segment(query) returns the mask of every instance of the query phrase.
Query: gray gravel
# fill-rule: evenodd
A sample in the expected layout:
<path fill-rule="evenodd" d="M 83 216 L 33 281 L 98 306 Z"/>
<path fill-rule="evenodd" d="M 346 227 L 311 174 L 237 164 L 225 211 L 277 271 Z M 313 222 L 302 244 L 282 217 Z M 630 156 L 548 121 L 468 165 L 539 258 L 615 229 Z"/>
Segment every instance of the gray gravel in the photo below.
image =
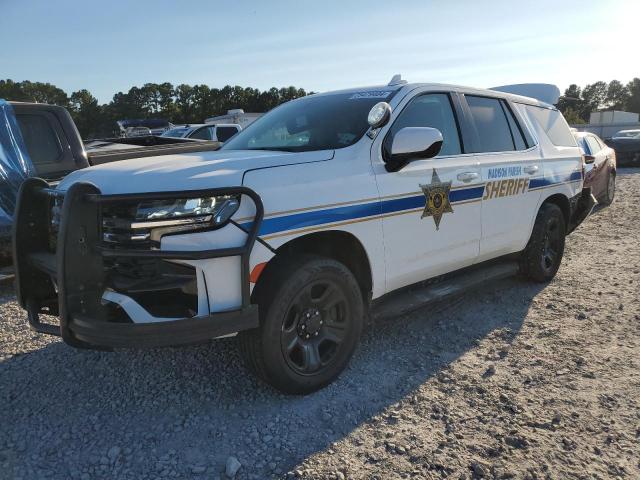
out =
<path fill-rule="evenodd" d="M 499 282 L 440 308 L 428 308 L 382 324 L 366 334 L 352 364 L 336 383 L 309 397 L 285 397 L 258 382 L 244 370 L 231 338 L 196 347 L 107 353 L 75 350 L 57 339 L 31 333 L 8 285 L 0 288 L 0 479 L 187 478 L 194 479 L 291 477 L 314 478 L 640 478 L 640 305 L 640 173 L 619 177 L 619 195 L 612 207 L 597 212 L 569 238 L 565 262 L 555 281 L 545 287 L 514 280 Z"/>

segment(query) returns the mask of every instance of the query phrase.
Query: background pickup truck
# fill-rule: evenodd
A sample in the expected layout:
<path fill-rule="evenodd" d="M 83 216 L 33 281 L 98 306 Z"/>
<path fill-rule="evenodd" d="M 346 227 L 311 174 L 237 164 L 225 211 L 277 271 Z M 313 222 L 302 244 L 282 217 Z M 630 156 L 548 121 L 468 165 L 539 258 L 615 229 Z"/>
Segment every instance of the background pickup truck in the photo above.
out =
<path fill-rule="evenodd" d="M 11 228 L 17 193 L 21 184 L 26 178 L 36 176 L 55 183 L 70 172 L 93 165 L 135 158 L 200 151 L 218 150 L 220 142 L 153 136 L 127 138 L 112 138 L 84 143 L 68 111 L 62 107 L 44 104 L 15 102 L 8 102 L 0 99 L 0 266 L 11 264 Z"/>

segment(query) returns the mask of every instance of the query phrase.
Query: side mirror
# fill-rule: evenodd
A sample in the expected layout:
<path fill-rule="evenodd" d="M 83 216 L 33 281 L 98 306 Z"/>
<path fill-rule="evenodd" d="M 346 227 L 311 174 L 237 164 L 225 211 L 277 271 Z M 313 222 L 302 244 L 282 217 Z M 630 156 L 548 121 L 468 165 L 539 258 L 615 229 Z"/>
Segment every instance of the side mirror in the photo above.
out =
<path fill-rule="evenodd" d="M 583 155 L 584 163 L 587 164 L 593 164 L 595 161 L 595 156 L 591 155 Z"/>
<path fill-rule="evenodd" d="M 393 137 L 391 147 L 390 156 L 387 167 L 388 171 L 395 171 L 399 170 L 408 164 L 411 160 L 426 159 L 434 157 L 441 151 L 443 140 L 441 132 L 437 129 L 428 127 L 406 127 L 399 130 Z"/>

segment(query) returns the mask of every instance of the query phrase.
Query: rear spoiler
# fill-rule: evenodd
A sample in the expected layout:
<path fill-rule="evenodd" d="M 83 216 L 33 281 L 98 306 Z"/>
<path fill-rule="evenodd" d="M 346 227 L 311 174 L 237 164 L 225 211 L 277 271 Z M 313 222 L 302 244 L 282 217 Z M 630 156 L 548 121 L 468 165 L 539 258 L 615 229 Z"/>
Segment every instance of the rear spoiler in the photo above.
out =
<path fill-rule="evenodd" d="M 540 83 L 526 83 L 524 84 L 519 84 L 499 86 L 490 88 L 490 90 L 498 91 L 532 98 L 551 105 L 557 104 L 560 96 L 560 91 L 557 85 Z"/>

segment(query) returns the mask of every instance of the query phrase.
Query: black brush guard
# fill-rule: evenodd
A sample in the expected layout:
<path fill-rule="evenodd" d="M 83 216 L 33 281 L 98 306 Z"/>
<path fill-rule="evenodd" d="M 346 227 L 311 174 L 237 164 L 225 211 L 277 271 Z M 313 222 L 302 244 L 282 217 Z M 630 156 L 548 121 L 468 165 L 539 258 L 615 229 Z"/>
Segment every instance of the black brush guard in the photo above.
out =
<path fill-rule="evenodd" d="M 37 332 L 61 336 L 66 343 L 79 348 L 148 347 L 193 344 L 258 326 L 258 308 L 250 302 L 249 259 L 263 216 L 263 207 L 260 197 L 252 190 L 245 187 L 236 187 L 189 191 L 111 195 L 103 195 L 93 184 L 75 183 L 66 192 L 53 189 L 43 179 L 31 178 L 24 182 L 19 192 L 14 221 L 13 248 L 17 298 L 21 306 L 27 310 L 29 325 Z M 105 286 L 104 258 L 109 256 L 174 260 L 196 260 L 235 256 L 241 257 L 241 306 L 238 310 L 216 313 L 205 316 L 145 324 L 108 322 L 104 319 L 102 297 Z M 101 205 L 112 202 L 127 202 L 176 199 L 235 194 L 245 195 L 254 202 L 256 210 L 255 218 L 247 232 L 247 239 L 244 245 L 238 247 L 196 251 L 183 251 L 116 249 L 105 248 L 102 244 L 102 232 Z M 56 197 L 64 197 L 57 236 L 56 251 L 52 253 L 49 246 L 51 200 Z M 59 326 L 41 322 L 40 314 L 59 316 Z"/>

